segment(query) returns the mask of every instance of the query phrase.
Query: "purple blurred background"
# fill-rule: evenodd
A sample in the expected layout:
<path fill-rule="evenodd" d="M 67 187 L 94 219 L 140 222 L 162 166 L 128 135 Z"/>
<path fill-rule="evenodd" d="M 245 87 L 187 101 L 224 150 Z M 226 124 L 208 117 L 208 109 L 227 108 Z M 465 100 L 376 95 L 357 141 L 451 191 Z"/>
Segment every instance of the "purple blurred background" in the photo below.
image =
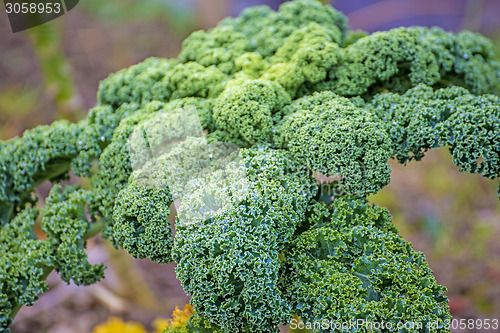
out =
<path fill-rule="evenodd" d="M 348 16 L 350 25 L 355 29 L 360 29 L 370 32 L 395 28 L 401 26 L 417 25 L 426 26 L 439 26 L 447 30 L 456 32 L 462 29 L 470 29 L 490 33 L 497 31 L 500 26 L 500 1 L 496 0 L 335 0 L 330 2 L 335 8 Z M 239 0 L 230 2 L 230 15 L 238 15 L 245 7 L 266 4 L 276 10 L 283 1 L 277 0 Z"/>

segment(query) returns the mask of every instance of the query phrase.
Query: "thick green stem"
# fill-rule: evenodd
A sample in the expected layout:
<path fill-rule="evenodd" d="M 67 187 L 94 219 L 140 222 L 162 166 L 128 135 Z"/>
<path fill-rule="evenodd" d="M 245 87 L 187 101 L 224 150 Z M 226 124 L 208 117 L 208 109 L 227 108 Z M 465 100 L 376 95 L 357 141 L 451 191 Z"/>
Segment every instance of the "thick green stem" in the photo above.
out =
<path fill-rule="evenodd" d="M 86 240 L 91 238 L 97 234 L 103 229 L 106 224 L 108 220 L 104 218 L 101 219 L 91 224 L 89 229 L 84 235 L 84 239 Z"/>
<path fill-rule="evenodd" d="M 10 221 L 13 215 L 14 211 L 14 205 L 8 202 L 1 202 L 0 200 L 0 227 L 2 227 Z"/>
<path fill-rule="evenodd" d="M 52 161 L 52 163 L 48 163 L 43 171 L 37 172 L 34 176 L 35 181 L 32 186 L 32 189 L 39 185 L 45 181 L 61 176 L 67 173 L 70 169 L 71 161 L 76 155 L 63 159 L 59 162 Z"/>

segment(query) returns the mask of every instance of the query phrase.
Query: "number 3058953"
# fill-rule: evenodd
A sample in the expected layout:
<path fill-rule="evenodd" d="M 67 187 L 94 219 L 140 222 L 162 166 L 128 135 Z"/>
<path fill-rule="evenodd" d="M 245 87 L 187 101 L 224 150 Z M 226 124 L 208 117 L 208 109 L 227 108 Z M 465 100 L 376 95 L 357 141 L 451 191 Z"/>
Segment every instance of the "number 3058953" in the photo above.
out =
<path fill-rule="evenodd" d="M 56 2 L 52 3 L 48 2 L 40 3 L 22 3 L 16 2 L 14 3 L 10 2 L 6 2 L 6 10 L 7 14 L 15 13 L 16 14 L 42 14 L 44 13 L 49 14 L 53 13 L 58 14 L 62 12 L 62 7 L 60 2 Z"/>

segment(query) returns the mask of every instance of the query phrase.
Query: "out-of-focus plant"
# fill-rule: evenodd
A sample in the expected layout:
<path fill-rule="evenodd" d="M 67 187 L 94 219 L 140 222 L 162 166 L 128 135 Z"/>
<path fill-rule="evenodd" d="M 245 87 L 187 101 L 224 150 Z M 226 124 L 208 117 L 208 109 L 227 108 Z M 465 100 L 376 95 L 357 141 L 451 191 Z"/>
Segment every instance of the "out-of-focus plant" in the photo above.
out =
<path fill-rule="evenodd" d="M 144 0 L 140 1 L 132 0 L 111 0 L 107 1 L 93 0 L 80 1 L 80 7 L 95 15 L 101 19 L 111 23 L 124 22 L 141 22 L 154 20 L 158 20 L 163 22 L 170 27 L 180 35 L 183 35 L 191 31 L 195 25 L 195 19 L 193 11 L 188 4 L 180 1 L 164 0 Z"/>
<path fill-rule="evenodd" d="M 139 323 L 130 321 L 129 322 L 125 322 L 118 318 L 112 316 L 107 322 L 100 324 L 94 328 L 93 333 L 147 333 L 147 332 L 143 325 Z"/>
<path fill-rule="evenodd" d="M 30 114 L 37 104 L 39 95 L 39 91 L 35 89 L 27 89 L 20 86 L 11 86 L 4 89 L 5 90 L 0 90 L 0 138 L 4 137 L 7 138 L 15 136 L 17 131 L 17 128 L 21 126 L 22 120 Z"/>
<path fill-rule="evenodd" d="M 62 50 L 62 38 L 63 30 L 60 21 L 55 21 L 50 24 L 42 25 L 33 29 L 29 29 L 26 33 L 33 46 L 44 81 L 44 86 L 47 93 L 54 102 L 57 107 L 57 112 L 54 116 L 59 119 L 66 119 L 74 121 L 80 119 L 84 114 L 80 98 L 76 89 L 70 65 Z"/>
<path fill-rule="evenodd" d="M 193 315 L 194 311 L 191 305 L 187 304 L 182 310 L 176 307 L 170 319 L 159 318 L 154 321 L 152 326 L 155 327 L 151 333 L 177 333 L 186 332 L 186 325 L 190 317 Z M 98 325 L 94 328 L 93 333 L 147 333 L 147 331 L 143 325 L 139 323 L 131 321 L 127 322 L 115 317 L 111 317 L 107 322 Z"/>

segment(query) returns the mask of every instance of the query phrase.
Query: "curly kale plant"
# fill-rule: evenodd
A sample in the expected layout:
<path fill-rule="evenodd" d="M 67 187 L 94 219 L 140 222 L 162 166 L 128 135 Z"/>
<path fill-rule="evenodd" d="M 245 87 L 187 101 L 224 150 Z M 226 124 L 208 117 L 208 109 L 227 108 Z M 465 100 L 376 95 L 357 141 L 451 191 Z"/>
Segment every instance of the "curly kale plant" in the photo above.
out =
<path fill-rule="evenodd" d="M 390 183 L 390 157 L 402 163 L 422 159 L 427 150 L 447 146 L 458 169 L 494 179 L 500 176 L 500 63 L 496 61 L 490 41 L 472 31 L 453 34 L 437 28 L 400 28 L 368 35 L 350 30 L 342 14 L 314 0 L 296 0 L 284 3 L 277 12 L 265 7 L 250 8 L 236 18 L 227 18 L 210 31 L 197 31 L 187 38 L 177 59 L 152 58 L 108 76 L 99 86 L 98 103 L 78 124 L 61 121 L 26 131 L 23 136 L 0 143 L 0 331 L 5 333 L 21 306 L 32 305 L 46 288 L 45 277 L 55 269 L 64 281 L 88 286 L 103 277 L 104 266 L 90 264 L 84 251 L 87 239 L 101 231 L 103 236 L 135 257 L 150 258 L 161 263 L 177 262 L 177 276 L 196 310 L 185 327 L 166 329 L 171 332 L 275 332 L 297 315 L 305 322 L 420 322 L 419 332 L 446 332 L 445 321 L 450 319 L 445 288 L 438 285 L 422 253 L 416 251 L 398 233 L 387 210 L 369 203 L 367 197 Z M 47 179 L 55 184 L 42 207 L 35 196 L 35 188 Z M 60 185 L 71 174 L 89 179 L 86 187 Z M 47 237 L 39 238 L 32 230 L 38 224 Z M 175 234 L 168 219 L 176 213 Z M 330 331 L 318 325 L 315 332 Z M 352 331 L 367 332 L 366 326 Z"/>

